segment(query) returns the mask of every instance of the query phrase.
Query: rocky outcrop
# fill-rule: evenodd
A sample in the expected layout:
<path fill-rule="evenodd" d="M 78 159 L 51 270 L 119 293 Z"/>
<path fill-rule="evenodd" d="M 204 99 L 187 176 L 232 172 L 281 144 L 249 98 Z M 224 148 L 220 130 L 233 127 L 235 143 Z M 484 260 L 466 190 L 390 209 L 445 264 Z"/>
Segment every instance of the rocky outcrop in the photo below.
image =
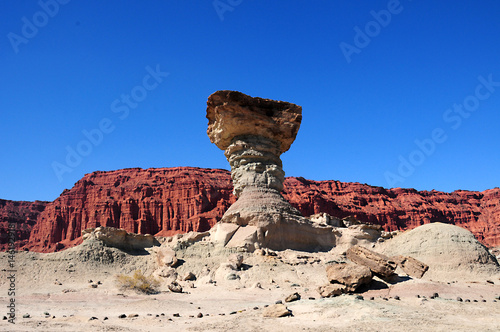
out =
<path fill-rule="evenodd" d="M 54 252 L 59 241 L 59 248 L 67 248 L 81 242 L 81 233 L 84 229 L 105 226 L 121 228 L 131 232 L 157 234 L 166 236 L 191 231 L 207 231 L 219 220 L 227 209 L 236 199 L 233 195 L 230 173 L 226 170 L 185 167 L 144 169 L 136 168 L 105 172 L 98 171 L 86 175 L 69 190 L 65 190 L 54 202 L 20 202 L 0 200 L 0 210 L 2 235 L 10 219 L 21 227 L 17 233 L 18 245 L 42 252 Z M 438 222 L 450 223 L 470 230 L 479 241 L 488 247 L 500 247 L 500 188 L 492 189 L 481 192 L 457 191 L 450 193 L 434 191 L 418 191 L 411 189 L 385 189 L 364 184 L 335 181 L 316 181 L 293 177 L 285 178 L 283 196 L 305 216 L 325 212 L 339 219 L 352 215 L 364 223 L 381 225 L 385 231 L 412 229 L 420 225 Z M 7 247 L 2 237 L 2 251 Z"/>
<path fill-rule="evenodd" d="M 130 233 L 122 229 L 111 227 L 98 227 L 94 229 L 87 229 L 82 232 L 82 240 L 87 240 L 94 239 L 103 242 L 106 246 L 118 248 L 124 250 L 143 250 L 146 248 L 150 248 L 154 246 L 159 246 L 160 244 L 154 236 L 150 234 L 140 234 Z"/>
<path fill-rule="evenodd" d="M 21 201 L 13 201 L 0 199 L 0 248 L 1 252 L 7 249 L 8 245 L 9 224 L 10 224 L 15 233 L 15 244 L 17 249 L 27 244 L 29 239 L 30 234 L 33 227 L 36 223 L 39 215 L 43 212 L 46 206 L 50 202 L 38 201 L 31 202 Z"/>
<path fill-rule="evenodd" d="M 234 200 L 229 172 L 222 170 L 176 167 L 178 168 L 149 169 L 145 170 L 137 168 L 106 172 L 97 171 L 86 175 L 70 190 L 66 190 L 41 213 L 31 233 L 30 242 L 27 247 L 34 251 L 49 252 L 77 244 L 83 230 L 100 226 L 120 228 L 132 233 L 166 236 L 193 231 L 207 231 L 214 225 Z"/>
<path fill-rule="evenodd" d="M 284 174 L 280 155 L 288 150 L 295 139 L 302 119 L 302 107 L 281 101 L 251 97 L 236 91 L 219 91 L 209 96 L 207 103 L 208 135 L 212 143 L 224 151 L 230 166 L 234 189 L 233 193 L 238 199 L 223 215 L 220 222 L 237 224 L 242 227 L 237 230 L 234 236 L 242 246 L 251 251 L 263 247 L 279 250 L 289 249 L 308 250 L 328 250 L 336 243 L 330 226 L 318 225 L 303 217 L 300 212 L 286 201 L 280 193 L 283 188 Z M 231 246 L 231 240 L 227 246 Z"/>
<path fill-rule="evenodd" d="M 479 192 L 458 190 L 450 193 L 435 191 L 418 191 L 414 189 L 404 189 L 400 188 L 388 189 L 357 183 L 346 183 L 338 181 L 312 181 L 300 177 L 285 179 L 283 196 L 294 206 L 306 216 L 323 212 L 339 218 L 343 218 L 350 215 L 364 223 L 382 225 L 385 231 L 412 229 L 420 225 L 437 222 L 450 223 L 470 230 L 478 240 L 489 247 L 500 246 L 500 189 L 496 188 Z"/>

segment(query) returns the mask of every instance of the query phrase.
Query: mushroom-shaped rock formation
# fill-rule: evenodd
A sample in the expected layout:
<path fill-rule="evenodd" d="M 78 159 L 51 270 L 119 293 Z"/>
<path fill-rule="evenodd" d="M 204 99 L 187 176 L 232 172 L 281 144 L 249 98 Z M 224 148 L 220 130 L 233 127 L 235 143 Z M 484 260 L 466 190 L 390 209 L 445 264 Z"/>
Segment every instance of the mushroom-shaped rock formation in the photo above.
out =
<path fill-rule="evenodd" d="M 303 250 L 327 250 L 334 246 L 335 238 L 332 227 L 323 227 L 314 225 L 301 215 L 299 211 L 290 205 L 280 193 L 283 189 L 284 173 L 280 156 L 284 152 L 288 150 L 295 139 L 302 119 L 302 107 L 291 103 L 251 97 L 240 92 L 223 90 L 212 93 L 207 102 L 208 135 L 211 141 L 224 151 L 230 165 L 235 195 L 239 199 L 226 211 L 220 223 L 232 223 L 240 226 L 233 237 L 237 243 L 243 242 L 250 251 L 260 246 L 276 250 L 292 249 Z"/>

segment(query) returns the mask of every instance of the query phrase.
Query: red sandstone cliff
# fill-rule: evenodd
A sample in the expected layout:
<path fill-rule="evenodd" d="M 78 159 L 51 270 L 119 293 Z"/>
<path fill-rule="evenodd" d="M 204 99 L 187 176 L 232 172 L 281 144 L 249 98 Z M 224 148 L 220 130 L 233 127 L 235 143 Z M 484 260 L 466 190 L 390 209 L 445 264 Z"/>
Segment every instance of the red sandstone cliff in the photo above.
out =
<path fill-rule="evenodd" d="M 0 227 L 1 233 L 0 240 L 0 250 L 3 251 L 8 248 L 8 244 L 9 224 L 14 225 L 13 228 L 15 233 L 16 247 L 21 247 L 27 244 L 32 228 L 36 223 L 38 216 L 45 208 L 49 202 L 37 201 L 33 202 L 17 201 L 13 201 L 0 199 Z"/>
<path fill-rule="evenodd" d="M 66 190 L 39 215 L 26 247 L 33 251 L 48 252 L 69 247 L 80 242 L 81 230 L 102 225 L 122 228 L 132 232 L 168 235 L 182 232 L 207 230 L 219 220 L 225 211 L 235 200 L 229 171 L 183 167 L 145 170 L 137 168 L 87 174 L 70 190 Z M 491 247 L 500 245 L 500 189 L 493 189 L 482 192 L 456 191 L 451 193 L 419 191 L 411 189 L 388 189 L 355 183 L 345 183 L 337 181 L 314 181 L 291 177 L 285 180 L 284 196 L 306 216 L 323 211 L 337 217 L 352 215 L 364 222 L 380 224 L 387 230 L 407 229 L 431 222 L 447 222 L 469 229 L 484 244 Z"/>

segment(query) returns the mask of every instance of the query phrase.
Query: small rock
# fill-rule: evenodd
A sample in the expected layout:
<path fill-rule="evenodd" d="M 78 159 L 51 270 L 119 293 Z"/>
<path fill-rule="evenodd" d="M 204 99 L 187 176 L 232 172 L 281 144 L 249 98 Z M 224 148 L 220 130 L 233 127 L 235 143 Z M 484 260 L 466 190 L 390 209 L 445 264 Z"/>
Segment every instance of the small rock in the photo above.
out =
<path fill-rule="evenodd" d="M 384 296 L 383 300 L 388 301 L 388 298 L 385 298 Z"/>
<path fill-rule="evenodd" d="M 291 302 L 296 301 L 301 299 L 301 297 L 299 293 L 296 292 L 290 295 L 285 298 L 285 302 Z"/>
<path fill-rule="evenodd" d="M 259 282 L 255 283 L 252 287 L 253 288 L 257 288 L 262 289 L 261 283 Z"/>
<path fill-rule="evenodd" d="M 97 288 L 99 286 L 96 284 L 91 284 L 92 289 L 93 288 Z"/>
<path fill-rule="evenodd" d="M 355 299 L 360 300 L 364 300 L 364 297 L 360 295 L 356 295 L 355 298 Z"/>
<path fill-rule="evenodd" d="M 314 297 L 310 297 L 307 299 L 312 300 L 316 300 Z"/>
<path fill-rule="evenodd" d="M 140 315 L 136 314 L 129 314 L 128 317 L 130 318 L 137 317 Z"/>
<path fill-rule="evenodd" d="M 494 282 L 490 280 L 486 280 L 487 283 L 494 284 Z"/>
<path fill-rule="evenodd" d="M 230 273 L 226 275 L 226 279 L 229 280 L 236 280 L 241 278 L 237 275 L 238 274 L 233 273 Z"/>
<path fill-rule="evenodd" d="M 180 317 L 180 314 L 179 313 L 175 313 L 174 312 L 173 317 Z"/>
<path fill-rule="evenodd" d="M 323 297 L 332 297 L 340 295 L 346 291 L 346 287 L 345 285 L 335 284 L 327 284 L 329 285 L 322 286 L 318 288 L 318 291 L 322 298 Z"/>
<path fill-rule="evenodd" d="M 28 314 L 25 314 L 24 313 L 23 318 L 29 318 L 32 317 Z"/>
<path fill-rule="evenodd" d="M 279 300 L 274 303 L 276 304 L 280 304 L 284 303 L 280 300 Z"/>
<path fill-rule="evenodd" d="M 254 255 L 263 256 L 267 255 L 266 254 L 265 250 L 261 249 L 257 249 L 254 251 Z"/>
<path fill-rule="evenodd" d="M 199 314 L 198 312 L 197 318 L 202 318 L 203 316 L 204 315 L 200 312 Z"/>
<path fill-rule="evenodd" d="M 439 294 L 437 293 L 433 293 L 432 297 L 431 295 L 430 298 L 431 299 L 438 298 L 439 296 Z"/>
<path fill-rule="evenodd" d="M 232 311 L 231 313 L 230 311 L 230 315 L 233 315 L 237 313 L 236 311 Z"/>
<path fill-rule="evenodd" d="M 100 285 L 103 283 L 100 281 L 98 281 L 97 284 Z"/>
<path fill-rule="evenodd" d="M 260 309 L 257 307 L 252 308 L 255 310 L 256 310 Z"/>
<path fill-rule="evenodd" d="M 473 302 L 478 302 L 478 300 L 473 300 Z"/>
<path fill-rule="evenodd" d="M 107 316 L 102 319 L 104 320 L 108 320 L 108 317 Z"/>
<path fill-rule="evenodd" d="M 98 318 L 94 316 L 90 318 L 89 321 L 96 320 L 98 320 Z"/>
<path fill-rule="evenodd" d="M 93 283 L 93 280 L 88 280 L 88 283 Z"/>
<path fill-rule="evenodd" d="M 122 314 L 117 317 L 122 319 L 127 317 L 126 314 Z"/>
<path fill-rule="evenodd" d="M 45 314 L 46 316 L 51 314 L 48 312 L 44 312 L 44 316 Z"/>
<path fill-rule="evenodd" d="M 187 272 L 182 279 L 182 280 L 187 281 L 192 281 L 196 280 L 196 276 L 191 272 Z"/>
<path fill-rule="evenodd" d="M 230 256 L 228 260 L 232 265 L 236 267 L 236 269 L 240 269 L 243 262 L 243 255 L 241 254 L 234 254 Z"/>
<path fill-rule="evenodd" d="M 459 302 L 463 302 L 462 298 L 461 297 L 457 297 L 456 300 Z"/>
<path fill-rule="evenodd" d="M 396 300 L 400 300 L 400 297 L 396 295 L 394 298 Z"/>
<path fill-rule="evenodd" d="M 465 302 L 470 302 L 470 300 L 468 299 L 466 299 Z"/>
<path fill-rule="evenodd" d="M 7 320 L 8 318 L 5 316 L 3 316 L 3 320 Z"/>
<path fill-rule="evenodd" d="M 487 302 L 484 298 L 482 301 L 483 302 Z"/>
<path fill-rule="evenodd" d="M 374 300 L 374 297 L 370 297 L 370 300 Z"/>
<path fill-rule="evenodd" d="M 178 293 L 182 293 L 183 289 L 182 288 L 178 283 L 174 281 L 169 286 L 168 284 L 168 288 L 171 292 Z"/>
<path fill-rule="evenodd" d="M 283 317 L 291 315 L 291 311 L 284 305 L 282 304 L 277 304 L 270 306 L 263 311 L 263 316 L 266 317 Z"/>

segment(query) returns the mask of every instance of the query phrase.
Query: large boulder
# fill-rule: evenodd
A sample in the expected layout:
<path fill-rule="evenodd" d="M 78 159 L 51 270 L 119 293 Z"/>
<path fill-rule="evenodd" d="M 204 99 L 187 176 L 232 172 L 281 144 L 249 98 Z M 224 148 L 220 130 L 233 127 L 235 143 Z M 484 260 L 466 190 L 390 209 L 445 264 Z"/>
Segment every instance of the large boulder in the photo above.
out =
<path fill-rule="evenodd" d="M 342 284 L 346 286 L 347 291 L 354 291 L 363 284 L 369 283 L 372 279 L 372 273 L 368 267 L 348 262 L 350 263 L 340 263 L 326 266 L 327 277 L 330 283 L 338 283 Z"/>
<path fill-rule="evenodd" d="M 400 255 L 398 256 L 391 257 L 391 260 L 395 261 L 401 268 L 405 273 L 411 277 L 420 279 L 425 274 L 429 267 L 429 266 L 422 262 L 412 257 Z"/>
<path fill-rule="evenodd" d="M 394 274 L 397 265 L 394 261 L 390 260 L 387 256 L 375 252 L 366 248 L 357 245 L 352 247 L 347 250 L 347 258 L 353 262 L 367 267 L 374 273 L 382 276 L 383 277 L 388 277 Z"/>

